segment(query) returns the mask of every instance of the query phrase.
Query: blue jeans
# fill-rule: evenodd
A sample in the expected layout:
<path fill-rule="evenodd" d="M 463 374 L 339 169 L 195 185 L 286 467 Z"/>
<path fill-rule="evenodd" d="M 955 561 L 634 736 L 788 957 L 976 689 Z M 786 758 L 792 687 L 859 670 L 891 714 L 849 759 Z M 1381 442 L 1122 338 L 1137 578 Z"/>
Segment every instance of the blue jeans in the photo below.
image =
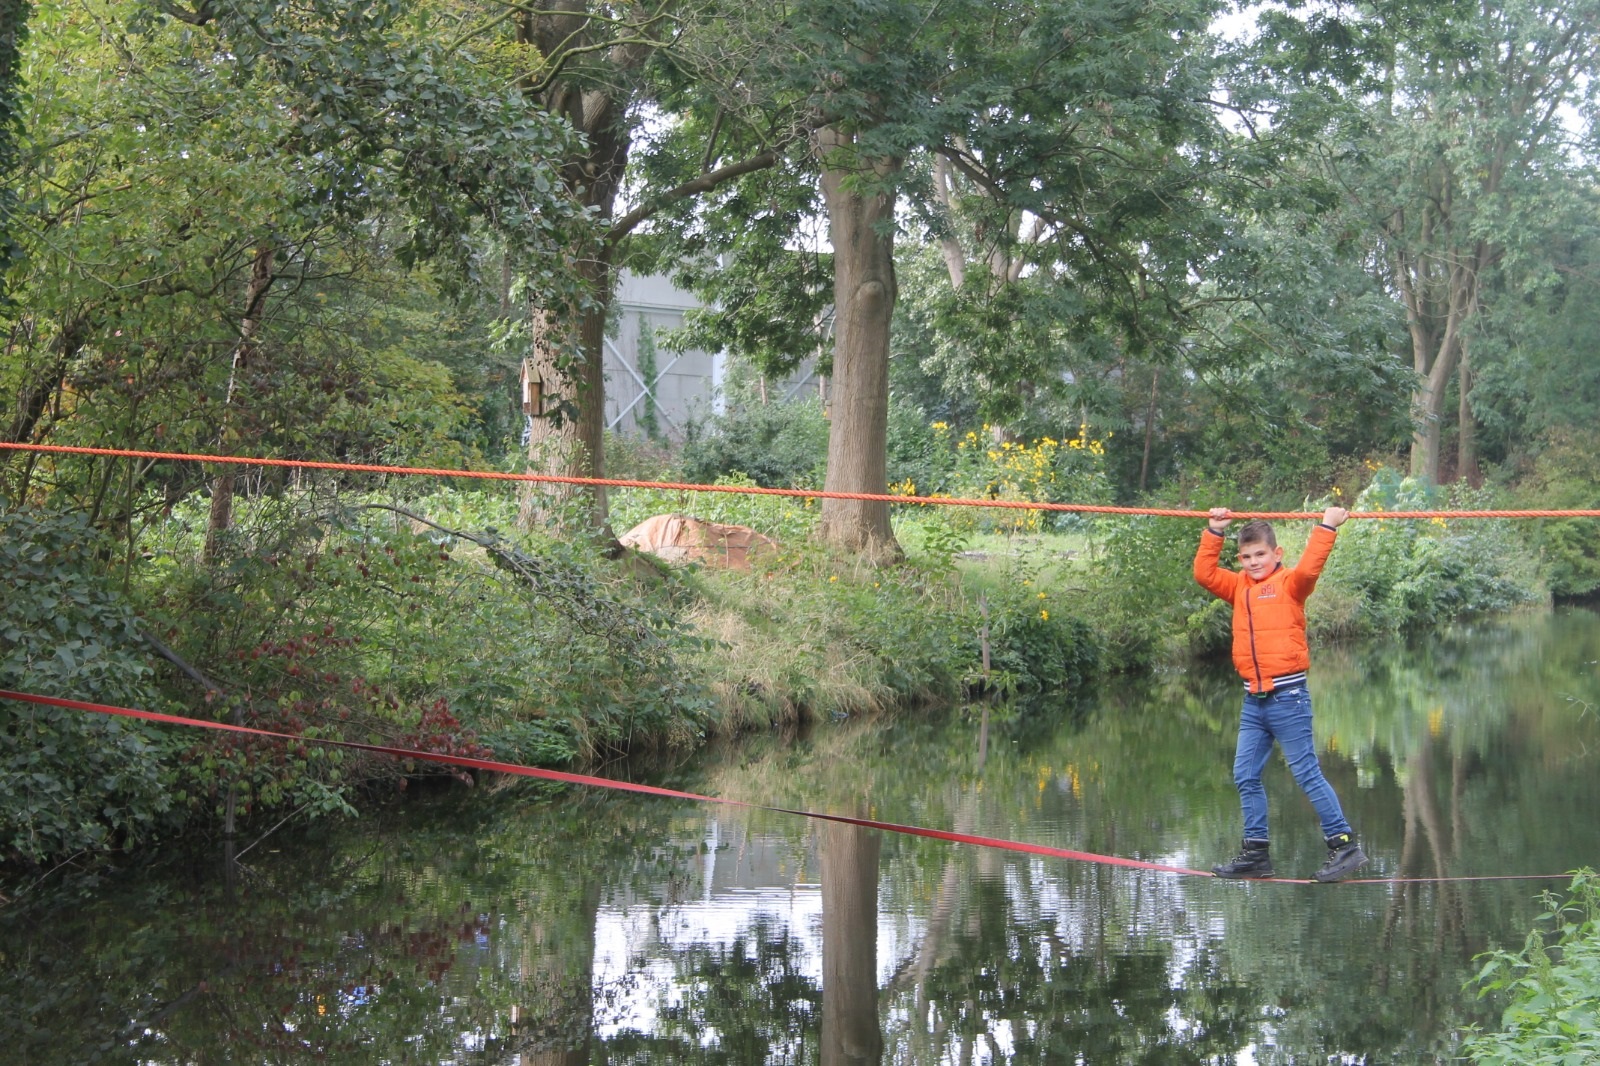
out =
<path fill-rule="evenodd" d="M 1234 766 L 1234 780 L 1240 795 L 1244 819 L 1244 838 L 1268 841 L 1268 805 L 1261 777 L 1275 742 L 1280 745 L 1294 779 L 1309 798 L 1320 819 L 1324 838 L 1351 831 L 1338 799 L 1319 766 L 1313 735 L 1311 700 L 1308 689 L 1302 684 L 1261 696 L 1245 694 Z"/>

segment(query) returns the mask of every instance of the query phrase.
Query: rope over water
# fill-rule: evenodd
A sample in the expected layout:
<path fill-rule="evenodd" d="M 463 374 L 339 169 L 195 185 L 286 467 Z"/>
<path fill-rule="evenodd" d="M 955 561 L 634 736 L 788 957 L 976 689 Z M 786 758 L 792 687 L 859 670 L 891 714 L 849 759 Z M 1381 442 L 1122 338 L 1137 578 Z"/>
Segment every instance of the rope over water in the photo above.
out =
<path fill-rule="evenodd" d="M 761 810 L 970 845 L 1083 862 L 1214 879 L 1212 872 L 1031 843 L 715 797 L 617 780 L 508 763 L 348 741 L 306 737 L 141 710 L 0 689 L 0 698 L 150 721 L 317 744 L 578 785 Z M 425 476 L 518 482 L 775 496 L 808 499 L 842 499 L 933 506 L 957 506 L 1074 513 L 1209 519 L 1210 511 L 1178 509 L 921 496 L 705 484 L 418 467 L 5 442 L 0 442 L 0 451 L 94 456 L 411 476 Z M 1514 509 L 1350 512 L 1350 519 L 1506 519 L 1600 517 L 1600 509 Z M 1383 884 L 1565 879 L 1564 874 L 1348 879 L 1341 884 Z M 1320 520 L 1319 512 L 1229 511 L 1232 519 Z M 1271 878 L 1264 883 L 1315 884 L 1309 879 Z"/>

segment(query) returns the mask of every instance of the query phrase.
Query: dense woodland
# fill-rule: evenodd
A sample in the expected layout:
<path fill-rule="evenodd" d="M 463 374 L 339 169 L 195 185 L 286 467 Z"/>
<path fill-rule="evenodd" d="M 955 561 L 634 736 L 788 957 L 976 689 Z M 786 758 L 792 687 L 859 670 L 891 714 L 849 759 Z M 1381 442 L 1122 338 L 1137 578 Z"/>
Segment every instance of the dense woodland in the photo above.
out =
<path fill-rule="evenodd" d="M 1210 0 L 811 0 L 789 3 L 436 0 L 0 0 L 1 441 L 590 475 L 670 475 L 855 492 L 988 493 L 1032 500 L 1300 506 L 1339 500 L 1418 510 L 1437 502 L 1595 508 L 1593 421 L 1600 404 L 1600 203 L 1595 182 L 1598 0 L 1283 4 L 1238 11 Z M 863 501 L 769 502 L 482 487 L 6 450 L 0 460 L 7 609 L 0 645 L 3 688 L 199 713 L 311 735 L 381 739 L 553 764 L 814 714 L 988 695 L 1035 697 L 1217 645 L 1227 622 L 1188 583 L 1191 527 L 937 515 Z M 414 770 L 308 748 L 203 740 L 11 703 L 0 714 L 6 858 L 36 862 L 294 810 L 333 812 Z M 1314 624 L 1325 635 L 1386 631 L 1451 615 L 1588 594 L 1600 585 L 1600 534 L 1591 522 L 1351 529 Z M 694 426 L 688 441 L 622 441 L 603 434 L 601 350 L 621 269 L 669 275 L 707 302 L 673 343 L 724 350 L 737 370 L 724 415 Z M 780 538 L 786 552 L 769 585 L 615 559 L 614 527 L 664 508 L 744 521 Z M 766 403 L 758 386 L 817 356 L 829 405 Z M 999 531 L 1073 547 L 962 568 L 962 548 Z M 522 376 L 541 384 L 537 409 L 523 410 Z"/>

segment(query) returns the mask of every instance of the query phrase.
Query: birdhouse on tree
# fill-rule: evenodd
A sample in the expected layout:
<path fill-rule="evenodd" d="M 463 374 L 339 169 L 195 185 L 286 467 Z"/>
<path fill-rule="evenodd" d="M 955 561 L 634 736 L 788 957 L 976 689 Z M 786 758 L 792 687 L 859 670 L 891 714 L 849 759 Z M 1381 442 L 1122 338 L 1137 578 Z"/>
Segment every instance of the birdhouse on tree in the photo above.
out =
<path fill-rule="evenodd" d="M 543 415 L 543 399 L 544 383 L 533 366 L 531 360 L 526 359 L 522 361 L 521 374 L 522 412 L 531 417 L 539 417 Z"/>

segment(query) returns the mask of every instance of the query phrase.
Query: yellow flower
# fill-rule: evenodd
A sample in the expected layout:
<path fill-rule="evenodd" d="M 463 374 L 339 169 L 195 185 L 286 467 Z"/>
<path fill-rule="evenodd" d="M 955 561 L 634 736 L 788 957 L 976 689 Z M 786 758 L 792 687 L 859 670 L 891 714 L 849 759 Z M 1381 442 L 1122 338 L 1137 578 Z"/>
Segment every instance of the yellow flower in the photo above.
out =
<path fill-rule="evenodd" d="M 949 428 L 947 423 L 941 421 L 939 422 L 935 422 L 931 424 L 931 428 L 936 431 L 944 431 Z"/>
<path fill-rule="evenodd" d="M 1048 610 L 1040 610 L 1040 616 L 1041 620 L 1048 621 L 1049 617 L 1049 613 Z"/>
<path fill-rule="evenodd" d="M 1042 600 L 1046 598 L 1047 594 L 1041 591 L 1037 594 L 1037 598 Z"/>
<path fill-rule="evenodd" d="M 838 578 L 837 575 L 832 575 L 829 579 L 830 583 L 837 582 Z"/>

